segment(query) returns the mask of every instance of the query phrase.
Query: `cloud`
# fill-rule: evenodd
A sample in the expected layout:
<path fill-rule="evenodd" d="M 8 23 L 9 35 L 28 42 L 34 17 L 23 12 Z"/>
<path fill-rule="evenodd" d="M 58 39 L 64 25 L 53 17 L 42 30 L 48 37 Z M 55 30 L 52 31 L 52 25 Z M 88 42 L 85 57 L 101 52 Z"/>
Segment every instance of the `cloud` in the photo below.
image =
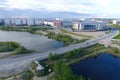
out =
<path fill-rule="evenodd" d="M 82 11 L 85 12 L 87 11 L 85 10 L 90 10 L 88 11 L 93 10 L 91 3 L 90 4 L 88 0 L 88 2 L 84 1 L 80 1 L 68 0 L 5 0 L 4 2 L 0 2 L 0 7 L 1 7 L 7 10 L 16 9 L 28 9 L 37 10 L 44 9 L 54 11 L 71 11 L 82 12 L 80 11 L 84 10 L 86 11 Z"/>
<path fill-rule="evenodd" d="M 16 9 L 21 10 L 25 11 L 24 10 L 40 11 L 45 10 L 43 11 L 47 10 L 45 11 L 63 12 L 65 11 L 68 12 L 66 11 L 71 12 L 81 13 L 90 14 L 96 14 L 101 15 L 101 16 L 105 14 L 106 15 L 119 15 L 120 13 L 119 9 L 120 7 L 119 2 L 120 4 L 120 0 L 0 0 L 0 9 L 11 11 L 9 10 L 13 10 L 12 11 Z"/>
<path fill-rule="evenodd" d="M 0 18 L 24 18 L 22 17 L 27 18 L 54 18 L 58 17 L 63 18 L 74 18 L 87 17 L 94 16 L 91 14 L 86 14 L 82 13 L 70 12 L 65 11 L 63 12 L 59 11 L 61 12 L 47 11 L 48 10 L 43 11 L 45 10 L 39 11 L 37 10 L 35 11 L 27 9 L 29 10 L 21 10 L 15 9 L 13 10 L 1 10 L 0 14 Z"/>

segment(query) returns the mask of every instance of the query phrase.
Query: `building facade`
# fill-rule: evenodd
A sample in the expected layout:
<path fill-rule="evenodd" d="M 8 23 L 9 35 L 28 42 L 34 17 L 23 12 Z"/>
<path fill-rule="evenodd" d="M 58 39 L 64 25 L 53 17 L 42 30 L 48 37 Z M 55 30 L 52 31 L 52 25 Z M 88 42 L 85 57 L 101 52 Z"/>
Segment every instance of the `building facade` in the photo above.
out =
<path fill-rule="evenodd" d="M 114 24 L 116 24 L 120 25 L 120 20 L 112 20 L 113 25 Z"/>
<path fill-rule="evenodd" d="M 108 29 L 108 27 L 106 23 L 105 22 L 101 22 L 89 21 L 86 21 L 82 22 L 77 22 L 73 23 L 73 30 L 77 30 L 81 31 L 85 30 L 83 31 L 93 31 L 104 30 Z"/>
<path fill-rule="evenodd" d="M 56 21 L 53 21 L 54 25 L 54 27 L 61 27 L 62 25 L 62 21 L 58 20 L 54 20 Z"/>
<path fill-rule="evenodd" d="M 44 21 L 44 25 L 49 25 L 53 27 L 61 27 L 62 25 L 62 21 L 58 20 L 54 20 L 52 21 Z"/>

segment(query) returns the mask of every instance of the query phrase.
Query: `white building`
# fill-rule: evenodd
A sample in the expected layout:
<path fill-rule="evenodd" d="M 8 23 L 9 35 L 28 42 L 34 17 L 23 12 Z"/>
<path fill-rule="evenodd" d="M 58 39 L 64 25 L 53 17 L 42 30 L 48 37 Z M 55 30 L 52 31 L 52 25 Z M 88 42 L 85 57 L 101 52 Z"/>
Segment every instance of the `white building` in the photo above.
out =
<path fill-rule="evenodd" d="M 34 60 L 35 63 L 37 64 L 36 71 L 39 71 L 45 69 L 42 65 L 40 65 L 38 61 Z"/>
<path fill-rule="evenodd" d="M 120 20 L 113 20 L 112 22 L 113 24 L 117 24 L 120 25 Z"/>
<path fill-rule="evenodd" d="M 112 22 L 113 24 L 117 24 L 117 20 L 113 20 Z"/>
<path fill-rule="evenodd" d="M 105 22 L 91 21 L 85 21 L 83 22 L 77 22 L 73 24 L 73 29 L 75 30 L 79 30 L 84 31 L 82 30 L 87 31 L 91 31 L 104 30 L 108 29 L 107 24 Z"/>
<path fill-rule="evenodd" d="M 44 21 L 44 24 L 47 25 L 54 26 L 54 22 L 52 21 Z"/>

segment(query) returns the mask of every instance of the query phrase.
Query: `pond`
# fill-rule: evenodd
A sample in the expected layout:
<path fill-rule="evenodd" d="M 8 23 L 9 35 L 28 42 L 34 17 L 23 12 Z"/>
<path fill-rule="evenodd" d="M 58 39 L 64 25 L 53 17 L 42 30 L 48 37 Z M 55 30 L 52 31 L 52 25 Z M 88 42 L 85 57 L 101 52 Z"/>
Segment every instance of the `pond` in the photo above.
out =
<path fill-rule="evenodd" d="M 83 77 L 87 78 L 85 79 L 91 78 L 91 80 L 120 80 L 120 58 L 113 56 L 107 53 L 103 54 L 102 54 L 95 58 L 88 58 L 84 60 L 77 63 L 73 64 L 70 66 L 74 74 L 79 75 L 83 75 Z"/>
<path fill-rule="evenodd" d="M 28 49 L 35 50 L 36 52 L 40 52 L 50 50 L 55 48 L 59 48 L 63 46 L 64 45 L 63 42 L 59 42 L 55 40 L 47 38 L 47 37 L 40 35 L 35 34 L 31 34 L 27 32 L 23 32 L 9 31 L 0 31 L 0 42 L 2 42 L 11 41 L 20 43 L 20 44 Z"/>

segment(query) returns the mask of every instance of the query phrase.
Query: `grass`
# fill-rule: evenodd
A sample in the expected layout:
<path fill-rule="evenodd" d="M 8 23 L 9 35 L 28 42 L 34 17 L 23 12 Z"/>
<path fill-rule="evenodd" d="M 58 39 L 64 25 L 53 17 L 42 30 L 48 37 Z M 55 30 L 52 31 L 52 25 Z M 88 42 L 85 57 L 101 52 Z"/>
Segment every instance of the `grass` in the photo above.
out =
<path fill-rule="evenodd" d="M 115 28 L 119 29 L 120 32 L 120 25 L 115 24 L 111 24 L 112 29 L 113 28 Z M 120 39 L 120 34 L 118 34 L 118 35 L 113 38 L 115 39 Z"/>
<path fill-rule="evenodd" d="M 14 76 L 12 75 L 9 76 L 1 78 L 0 79 L 1 80 L 1 79 L 4 80 L 8 80 L 13 79 Z M 26 71 L 23 71 L 17 74 L 15 75 L 18 76 L 19 76 L 25 72 Z"/>
<path fill-rule="evenodd" d="M 116 28 L 120 29 L 120 25 L 116 24 L 110 24 L 112 28 Z"/>
<path fill-rule="evenodd" d="M 57 60 L 52 60 L 54 61 L 48 60 L 50 59 L 45 60 L 46 63 L 52 65 L 50 64 L 54 64 L 56 61 L 61 60 L 67 62 L 65 63 L 69 65 L 84 59 L 90 57 L 94 57 L 98 55 L 107 51 L 107 50 L 104 46 L 99 44 L 95 44 L 95 45 L 85 48 L 81 49 L 82 48 L 72 50 L 72 51 L 67 52 L 63 55 L 58 56 L 61 57 Z"/>
<path fill-rule="evenodd" d="M 47 59 L 43 61 L 44 63 L 52 66 L 53 68 L 54 66 L 54 65 L 57 61 L 61 61 L 66 62 L 64 63 L 68 66 L 72 64 L 76 63 L 89 57 L 95 57 L 107 51 L 107 50 L 104 46 L 99 44 L 95 44 L 95 45 L 85 48 L 80 49 L 82 48 L 71 50 L 73 51 L 66 52 L 65 54 L 61 55 L 58 56 L 60 57 L 56 60 L 51 60 Z M 81 78 L 80 80 L 82 80 Z"/>
<path fill-rule="evenodd" d="M 59 30 L 64 33 L 72 34 L 73 35 L 80 36 L 84 37 L 93 38 L 92 36 L 84 35 L 75 33 L 61 28 Z"/>
<path fill-rule="evenodd" d="M 82 56 L 84 57 L 78 58 L 73 60 L 66 64 L 70 65 L 78 62 L 85 59 L 90 57 L 94 57 L 98 56 L 98 55 L 103 53 L 106 52 L 106 49 L 98 51 Z"/>
<path fill-rule="evenodd" d="M 6 52 L 13 51 L 19 47 L 20 45 L 18 43 L 14 42 L 0 42 L 0 52 Z"/>
<path fill-rule="evenodd" d="M 120 56 L 120 49 L 113 47 L 109 47 L 108 50 L 109 53 L 114 54 L 119 54 Z"/>
<path fill-rule="evenodd" d="M 115 39 L 120 39 L 120 34 L 118 34 L 118 35 L 113 38 Z"/>
<path fill-rule="evenodd" d="M 46 36 L 48 36 L 48 38 L 50 38 L 54 39 L 58 41 L 62 41 L 64 44 L 64 46 L 68 46 L 69 45 L 83 42 L 89 39 L 84 39 L 80 40 L 72 38 L 71 36 L 58 33 L 57 34 L 53 32 L 49 31 L 48 32 Z"/>
<path fill-rule="evenodd" d="M 15 31 L 26 32 L 35 33 L 35 31 L 39 30 L 43 31 L 52 30 L 52 27 L 48 26 L 34 27 L 35 26 L 23 27 L 19 26 L 21 27 L 8 27 L 0 26 L 0 30 L 7 31 Z"/>
<path fill-rule="evenodd" d="M 76 57 L 74 57 L 68 60 L 67 64 L 69 65 L 77 62 L 87 58 L 90 57 L 94 57 L 98 55 L 107 51 L 107 50 L 104 46 L 99 44 L 95 44 L 95 45 L 85 48 L 81 49 L 81 51 L 79 55 L 76 55 Z"/>
<path fill-rule="evenodd" d="M 113 44 L 116 44 L 120 46 L 120 41 L 113 41 Z"/>
<path fill-rule="evenodd" d="M 10 53 L 13 55 L 14 54 L 18 55 L 19 54 L 31 53 L 34 52 L 34 51 L 26 49 L 26 48 L 22 46 L 18 43 L 14 42 L 0 42 L 0 52 L 9 52 L 13 51 L 13 53 Z"/>
<path fill-rule="evenodd" d="M 107 34 L 111 33 L 111 30 L 107 31 L 105 33 Z"/>

